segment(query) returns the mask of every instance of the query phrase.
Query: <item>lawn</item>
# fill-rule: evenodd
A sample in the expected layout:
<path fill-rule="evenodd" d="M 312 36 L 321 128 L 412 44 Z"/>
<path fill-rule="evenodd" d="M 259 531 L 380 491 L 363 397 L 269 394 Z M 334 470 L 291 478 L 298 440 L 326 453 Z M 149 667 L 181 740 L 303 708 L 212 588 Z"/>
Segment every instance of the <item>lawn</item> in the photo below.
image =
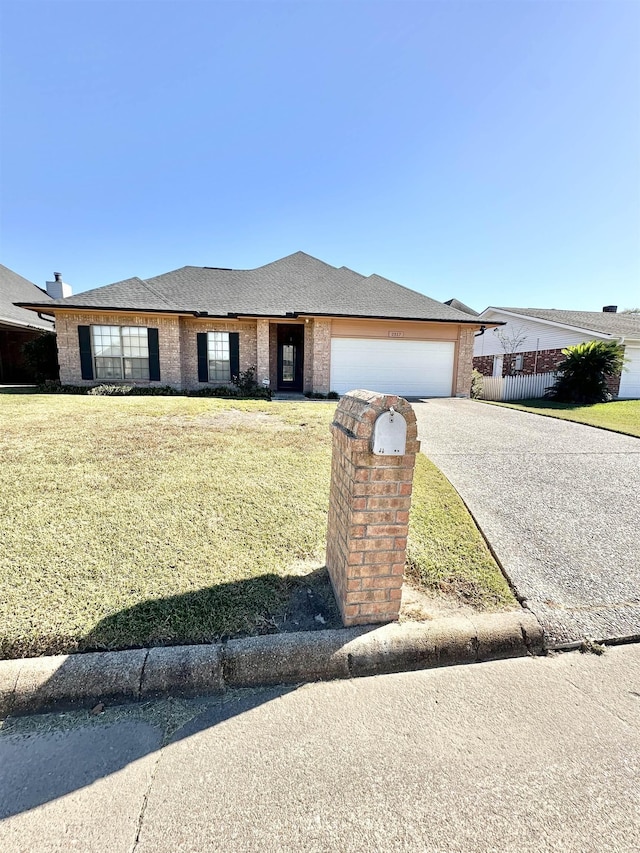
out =
<path fill-rule="evenodd" d="M 0 658 L 72 651 L 213 640 L 228 636 L 259 633 L 278 625 L 296 592 L 309 595 L 327 583 L 323 568 L 331 450 L 329 427 L 336 403 L 271 403 L 173 397 L 111 397 L 7 394 L 0 395 L 0 633 Z M 455 491 L 425 457 L 418 458 L 409 552 L 409 574 L 415 581 L 488 609 L 514 605 L 511 593 Z"/>
<path fill-rule="evenodd" d="M 535 399 L 512 403 L 487 403 L 491 405 L 500 405 L 541 415 L 563 419 L 631 435 L 640 437 L 640 400 L 617 401 L 587 405 L 564 404 L 542 399 Z"/>

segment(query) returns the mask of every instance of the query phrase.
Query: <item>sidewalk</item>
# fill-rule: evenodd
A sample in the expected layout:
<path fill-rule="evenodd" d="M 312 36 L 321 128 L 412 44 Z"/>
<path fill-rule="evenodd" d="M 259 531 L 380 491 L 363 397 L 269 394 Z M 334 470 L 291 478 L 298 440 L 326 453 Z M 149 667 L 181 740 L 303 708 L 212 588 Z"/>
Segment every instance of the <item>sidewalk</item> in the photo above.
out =
<path fill-rule="evenodd" d="M 287 687 L 232 691 L 218 698 L 158 701 L 112 708 L 97 716 L 82 712 L 10 719 L 0 734 L 0 830 L 0 849 L 5 853 L 81 850 L 85 853 L 174 853 L 178 851 L 375 851 L 561 851 L 589 853 L 636 851 L 640 842 L 640 645 L 609 648 L 602 657 L 572 653 Z"/>

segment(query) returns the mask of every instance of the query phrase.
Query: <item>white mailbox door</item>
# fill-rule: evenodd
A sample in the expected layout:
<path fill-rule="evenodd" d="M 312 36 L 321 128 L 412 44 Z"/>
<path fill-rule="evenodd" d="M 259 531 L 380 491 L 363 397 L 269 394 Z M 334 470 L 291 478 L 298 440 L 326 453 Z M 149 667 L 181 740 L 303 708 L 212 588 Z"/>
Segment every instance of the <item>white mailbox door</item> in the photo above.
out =
<path fill-rule="evenodd" d="M 374 425 L 372 441 L 372 452 L 376 455 L 405 455 L 407 426 L 403 416 L 392 409 L 388 412 L 385 412 L 378 417 Z"/>

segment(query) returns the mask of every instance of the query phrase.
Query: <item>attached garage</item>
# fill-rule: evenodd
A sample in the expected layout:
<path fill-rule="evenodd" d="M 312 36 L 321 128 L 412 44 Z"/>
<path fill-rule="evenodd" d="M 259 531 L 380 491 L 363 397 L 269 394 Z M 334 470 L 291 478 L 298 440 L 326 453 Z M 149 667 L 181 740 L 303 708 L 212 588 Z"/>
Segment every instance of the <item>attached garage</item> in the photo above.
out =
<path fill-rule="evenodd" d="M 387 339 L 332 338 L 331 345 L 330 389 L 342 394 L 360 388 L 409 397 L 447 397 L 452 395 L 455 354 L 455 343 L 451 341 L 418 341 Z"/>
<path fill-rule="evenodd" d="M 619 392 L 618 397 L 621 399 L 636 399 L 640 398 L 640 345 L 626 345 L 624 354 L 627 361 L 621 375 Z"/>

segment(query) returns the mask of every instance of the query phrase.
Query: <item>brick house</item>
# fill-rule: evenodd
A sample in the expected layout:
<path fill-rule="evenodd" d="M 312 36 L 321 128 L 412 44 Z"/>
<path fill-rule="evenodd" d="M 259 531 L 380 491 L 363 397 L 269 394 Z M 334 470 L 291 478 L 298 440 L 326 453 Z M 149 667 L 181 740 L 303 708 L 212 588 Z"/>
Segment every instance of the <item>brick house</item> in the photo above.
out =
<path fill-rule="evenodd" d="M 618 314 L 616 306 L 607 306 L 600 312 L 490 307 L 477 316 L 479 321 L 506 324 L 498 328 L 491 329 L 475 339 L 473 366 L 485 376 L 503 376 L 517 374 L 540 374 L 554 371 L 563 359 L 562 349 L 580 343 L 595 340 L 616 341 L 624 345 L 626 365 L 620 376 L 611 379 L 610 388 L 613 395 L 622 398 L 640 398 L 640 314 Z"/>
<path fill-rule="evenodd" d="M 23 346 L 46 332 L 54 332 L 53 318 L 48 310 L 50 296 L 36 285 L 0 263 L 0 383 L 9 384 L 35 381 L 23 356 Z M 38 314 L 25 309 L 15 304 L 21 300 L 42 303 Z"/>
<path fill-rule="evenodd" d="M 186 390 L 226 384 L 236 374 L 255 366 L 259 382 L 269 383 L 274 391 L 341 393 L 356 387 L 409 396 L 469 396 L 474 334 L 482 324 L 475 318 L 377 275 L 363 276 L 345 267 L 337 268 L 301 252 L 296 253 L 251 271 L 189 266 L 146 280 L 134 278 L 47 303 L 47 310 L 55 314 L 61 381 L 67 384 L 126 383 L 150 385 L 167 385 Z M 41 304 L 24 302 L 22 307 L 37 311 Z"/>

